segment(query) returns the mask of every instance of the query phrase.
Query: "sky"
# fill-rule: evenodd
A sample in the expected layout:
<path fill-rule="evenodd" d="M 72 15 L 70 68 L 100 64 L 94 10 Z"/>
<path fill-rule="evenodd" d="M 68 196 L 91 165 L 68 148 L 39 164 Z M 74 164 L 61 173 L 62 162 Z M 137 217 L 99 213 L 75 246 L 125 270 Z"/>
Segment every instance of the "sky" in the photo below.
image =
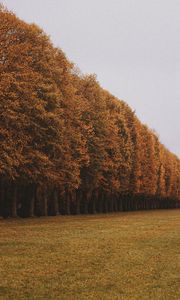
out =
<path fill-rule="evenodd" d="M 170 150 L 180 157 L 180 41 L 180 0 L 64 0 L 0 0 L 4 4 L 19 17 L 29 23 L 36 23 L 50 36 L 53 43 L 64 51 L 69 59 L 75 63 L 83 73 L 95 73 L 101 86 L 119 98 L 125 100 L 135 111 L 140 120 L 158 133 L 161 142 Z"/>

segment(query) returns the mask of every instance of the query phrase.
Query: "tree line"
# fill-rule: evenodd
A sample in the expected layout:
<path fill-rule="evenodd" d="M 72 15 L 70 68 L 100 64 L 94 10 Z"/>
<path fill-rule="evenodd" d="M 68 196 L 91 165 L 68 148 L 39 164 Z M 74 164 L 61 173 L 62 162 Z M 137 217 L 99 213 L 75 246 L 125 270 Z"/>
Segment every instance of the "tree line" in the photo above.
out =
<path fill-rule="evenodd" d="M 180 207 L 180 160 L 160 143 L 157 134 L 139 121 L 135 114 L 125 102 L 118 99 L 100 86 L 95 75 L 83 75 L 77 69 L 66 57 L 62 50 L 54 47 L 46 34 L 37 25 L 25 23 L 1 5 L 0 10 L 0 216 L 7 217 L 26 217 L 64 214 L 95 213 L 160 208 L 171 208 Z"/>

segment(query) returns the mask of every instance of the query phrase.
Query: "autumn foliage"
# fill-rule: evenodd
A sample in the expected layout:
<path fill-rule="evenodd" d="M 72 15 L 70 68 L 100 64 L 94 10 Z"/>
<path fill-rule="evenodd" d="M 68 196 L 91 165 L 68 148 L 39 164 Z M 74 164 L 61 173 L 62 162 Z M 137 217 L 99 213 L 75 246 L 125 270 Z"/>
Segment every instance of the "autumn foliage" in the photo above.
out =
<path fill-rule="evenodd" d="M 6 217 L 67 214 L 73 214 L 160 208 L 169 208 L 180 207 L 180 160 L 160 143 L 156 134 L 141 123 L 126 103 L 113 96 L 107 91 L 101 88 L 94 75 L 81 75 L 60 49 L 54 47 L 45 33 L 34 24 L 27 24 L 1 6 L 0 11 L 0 215 Z"/>

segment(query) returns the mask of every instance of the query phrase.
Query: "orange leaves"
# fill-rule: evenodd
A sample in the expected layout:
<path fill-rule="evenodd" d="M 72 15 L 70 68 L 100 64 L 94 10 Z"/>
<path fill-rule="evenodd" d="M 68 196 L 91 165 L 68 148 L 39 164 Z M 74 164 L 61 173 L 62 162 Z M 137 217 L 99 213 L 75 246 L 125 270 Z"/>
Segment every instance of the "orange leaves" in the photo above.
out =
<path fill-rule="evenodd" d="M 80 189 L 86 192 L 95 190 L 121 196 L 125 194 L 180 198 L 180 166 L 179 159 L 169 152 L 159 141 L 156 135 L 138 120 L 134 113 L 125 102 L 121 101 L 100 87 L 95 75 L 88 75 L 84 76 L 75 70 L 64 54 L 60 49 L 54 48 L 46 34 L 35 25 L 29 25 L 20 20 L 13 14 L 8 12 L 4 8 L 0 8 L 0 175 L 10 179 L 16 179 L 23 182 L 33 182 L 37 184 L 47 184 L 61 188 Z"/>

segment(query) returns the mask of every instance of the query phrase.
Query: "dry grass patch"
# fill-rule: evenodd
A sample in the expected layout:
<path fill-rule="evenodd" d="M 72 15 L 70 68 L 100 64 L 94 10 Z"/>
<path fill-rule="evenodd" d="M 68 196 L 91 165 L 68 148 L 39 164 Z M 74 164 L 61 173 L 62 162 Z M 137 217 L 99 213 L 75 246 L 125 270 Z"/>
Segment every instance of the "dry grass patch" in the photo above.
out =
<path fill-rule="evenodd" d="M 90 216 L 52 217 L 44 218 L 9 220 L 0 220 L 0 299 L 4 300 L 9 299 L 40 299 L 81 300 L 90 299 L 147 300 L 167 300 L 180 299 L 180 210 L 160 210 L 156 211 L 137 212 Z"/>

